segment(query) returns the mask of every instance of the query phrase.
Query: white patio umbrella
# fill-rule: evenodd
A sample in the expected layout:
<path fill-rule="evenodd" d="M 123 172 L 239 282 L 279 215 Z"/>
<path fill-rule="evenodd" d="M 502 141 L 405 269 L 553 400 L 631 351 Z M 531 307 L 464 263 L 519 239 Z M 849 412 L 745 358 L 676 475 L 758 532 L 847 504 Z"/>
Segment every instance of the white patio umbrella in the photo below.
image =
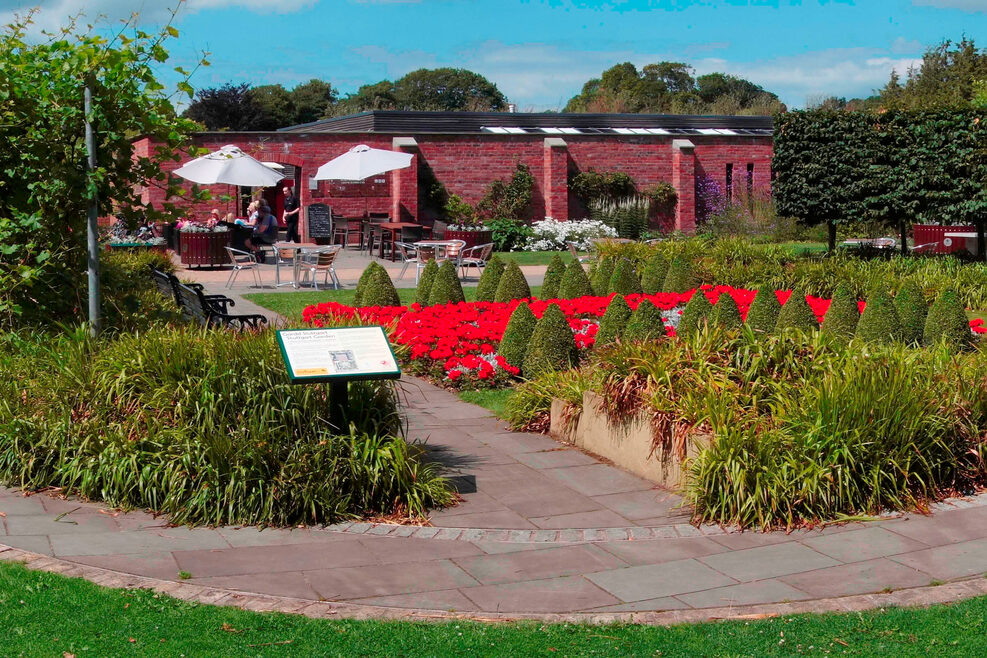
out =
<path fill-rule="evenodd" d="M 410 166 L 413 155 L 408 153 L 371 148 L 362 144 L 354 147 L 320 167 L 314 176 L 315 180 L 335 180 L 358 181 L 393 170 L 405 168 Z"/>
<path fill-rule="evenodd" d="M 175 170 L 174 174 L 198 184 L 224 184 L 253 187 L 271 187 L 284 178 L 283 174 L 269 167 L 247 154 L 235 145 L 226 145 L 219 150 L 200 157 Z"/>

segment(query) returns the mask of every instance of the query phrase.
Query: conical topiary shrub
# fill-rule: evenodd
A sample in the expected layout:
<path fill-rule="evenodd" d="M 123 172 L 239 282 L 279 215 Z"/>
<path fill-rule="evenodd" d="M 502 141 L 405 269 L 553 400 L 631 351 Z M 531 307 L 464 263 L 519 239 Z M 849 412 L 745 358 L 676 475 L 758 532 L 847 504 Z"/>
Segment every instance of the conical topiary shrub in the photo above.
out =
<path fill-rule="evenodd" d="M 537 321 L 528 304 L 522 302 L 513 311 L 506 327 L 497 351 L 509 364 L 520 369 L 523 368 L 524 358 Z"/>
<path fill-rule="evenodd" d="M 434 280 L 429 297 L 429 305 L 452 303 L 456 303 L 464 301 L 464 295 L 455 264 L 451 260 L 446 260 L 439 268 Z"/>
<path fill-rule="evenodd" d="M 616 267 L 616 263 L 614 259 L 610 258 L 604 258 L 597 262 L 595 269 L 593 271 L 590 279 L 593 292 L 596 296 L 606 296 L 609 292 L 610 281 Z"/>
<path fill-rule="evenodd" d="M 532 334 L 525 356 L 522 369 L 525 377 L 532 378 L 546 372 L 561 371 L 572 367 L 578 363 L 578 351 L 569 323 L 558 305 L 552 303 L 546 309 L 541 319 L 539 319 Z"/>
<path fill-rule="evenodd" d="M 646 294 L 652 294 L 664 291 L 663 287 L 669 266 L 667 260 L 659 253 L 655 253 L 648 261 L 644 269 L 641 280 L 642 292 Z"/>
<path fill-rule="evenodd" d="M 364 283 L 364 288 L 362 292 L 360 306 L 401 306 L 401 301 L 396 289 L 385 268 L 376 263 L 372 263 L 367 270 L 372 272 Z"/>
<path fill-rule="evenodd" d="M 420 275 L 416 290 L 414 302 L 418 304 L 422 307 L 428 306 L 431 291 L 438 269 L 438 264 L 433 258 L 427 262 Z"/>
<path fill-rule="evenodd" d="M 855 336 L 860 317 L 858 302 L 846 286 L 839 286 L 833 296 L 830 306 L 825 315 L 821 328 L 822 332 L 844 342 L 848 342 Z"/>
<path fill-rule="evenodd" d="M 494 255 L 488 262 L 484 268 L 477 285 L 476 294 L 476 301 L 494 302 L 496 291 L 505 269 L 505 265 L 498 255 Z"/>
<path fill-rule="evenodd" d="M 621 338 L 632 313 L 630 308 L 622 295 L 615 295 L 609 304 L 600 322 L 599 329 L 595 337 L 595 345 L 600 346 L 608 345 Z"/>
<path fill-rule="evenodd" d="M 855 335 L 858 339 L 869 342 L 886 344 L 900 342 L 902 338 L 901 324 L 892 299 L 886 291 L 880 290 L 874 292 L 866 301 L 866 305 L 858 323 Z"/>
<path fill-rule="evenodd" d="M 912 279 L 908 279 L 895 297 L 894 304 L 899 318 L 902 331 L 902 340 L 908 345 L 920 345 L 923 341 L 925 325 L 929 309 L 922 291 L 916 282 Z"/>
<path fill-rule="evenodd" d="M 774 331 L 781 309 L 781 305 L 774 291 L 763 287 L 756 295 L 754 300 L 748 310 L 746 323 L 752 331 L 760 333 L 769 333 Z"/>
<path fill-rule="evenodd" d="M 592 286 L 581 264 L 578 261 L 574 260 L 568 264 L 560 286 L 559 294 L 559 298 L 564 299 L 572 299 L 593 294 Z"/>
<path fill-rule="evenodd" d="M 676 333 L 680 336 L 686 336 L 696 332 L 702 327 L 710 323 L 714 308 L 706 296 L 702 291 L 697 289 L 687 304 L 681 316 Z"/>
<path fill-rule="evenodd" d="M 646 299 L 641 302 L 631 315 L 623 334 L 623 340 L 627 342 L 641 342 L 658 339 L 666 336 L 666 332 L 663 319 L 660 310 L 650 301 Z"/>
<path fill-rule="evenodd" d="M 790 329 L 796 329 L 802 331 L 813 331 L 819 328 L 818 322 L 812 310 L 806 300 L 806 296 L 802 290 L 794 290 L 786 303 L 781 309 L 775 329 L 779 332 Z"/>
<path fill-rule="evenodd" d="M 664 282 L 664 292 L 673 292 L 684 293 L 699 287 L 700 281 L 694 270 L 693 266 L 690 261 L 680 255 L 673 259 L 669 267 L 667 275 Z"/>
<path fill-rule="evenodd" d="M 931 345 L 943 342 L 958 350 L 963 350 L 971 347 L 974 343 L 973 337 L 964 307 L 955 291 L 947 290 L 941 294 L 929 310 L 924 333 L 924 343 Z"/>
<path fill-rule="evenodd" d="M 560 254 L 555 253 L 550 261 L 545 274 L 539 297 L 542 299 L 552 299 L 559 298 L 562 279 L 566 270 L 566 266 Z"/>
<path fill-rule="evenodd" d="M 608 293 L 616 293 L 621 295 L 636 294 L 640 294 L 642 291 L 641 283 L 636 272 L 633 264 L 629 259 L 623 258 L 617 263 L 610 280 L 608 288 Z"/>
<path fill-rule="evenodd" d="M 502 275 L 494 296 L 494 301 L 501 303 L 510 301 L 514 299 L 526 299 L 532 297 L 530 288 L 521 270 L 516 261 L 510 259 Z"/>
<path fill-rule="evenodd" d="M 733 297 L 728 293 L 721 293 L 711 315 L 712 323 L 719 327 L 730 330 L 740 328 L 743 324 L 739 309 Z"/>

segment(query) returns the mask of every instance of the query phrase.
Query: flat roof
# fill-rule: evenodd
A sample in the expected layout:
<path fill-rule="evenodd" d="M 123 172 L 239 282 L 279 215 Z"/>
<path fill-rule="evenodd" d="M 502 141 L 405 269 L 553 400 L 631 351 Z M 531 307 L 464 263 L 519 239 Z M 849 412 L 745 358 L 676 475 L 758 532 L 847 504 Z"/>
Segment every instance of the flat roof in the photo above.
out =
<path fill-rule="evenodd" d="M 382 111 L 376 110 L 287 127 L 277 131 L 292 133 L 475 134 L 597 135 L 602 134 L 634 135 L 719 136 L 772 136 L 774 119 L 770 116 L 733 116 L 573 113 L 463 112 L 436 112 Z"/>

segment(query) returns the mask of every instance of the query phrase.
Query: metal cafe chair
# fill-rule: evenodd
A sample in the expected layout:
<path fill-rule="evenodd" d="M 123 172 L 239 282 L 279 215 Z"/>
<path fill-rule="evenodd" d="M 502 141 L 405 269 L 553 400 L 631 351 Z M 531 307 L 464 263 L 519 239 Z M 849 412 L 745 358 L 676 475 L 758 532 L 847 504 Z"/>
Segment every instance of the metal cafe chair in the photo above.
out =
<path fill-rule="evenodd" d="M 275 248 L 275 263 L 276 281 L 275 288 L 295 284 L 293 275 L 291 280 L 282 282 L 281 277 L 281 270 L 282 266 L 290 268 L 289 270 L 294 274 L 294 269 L 298 253 L 298 248 Z"/>
<path fill-rule="evenodd" d="M 477 268 L 477 276 L 481 275 L 483 269 L 492 255 L 494 243 L 485 243 L 487 244 L 478 245 L 462 250 L 459 259 L 459 266 L 462 278 L 466 278 L 466 272 L 468 268 L 473 267 Z"/>
<path fill-rule="evenodd" d="M 408 268 L 411 264 L 415 264 L 415 280 L 416 284 L 419 282 L 420 272 L 424 269 L 428 262 L 434 255 L 434 250 L 427 249 L 420 249 L 414 245 L 404 242 L 396 242 L 395 246 L 403 262 L 403 266 L 399 278 L 403 278 Z"/>
<path fill-rule="evenodd" d="M 297 266 L 297 270 L 304 272 L 311 280 L 315 290 L 319 290 L 317 276 L 320 272 L 324 274 L 324 285 L 329 285 L 330 279 L 334 289 L 340 289 L 340 283 L 334 268 L 334 261 L 343 247 L 334 244 L 334 246 L 320 249 L 301 255 Z"/>
<path fill-rule="evenodd" d="M 255 255 L 249 252 L 235 249 L 227 246 L 225 249 L 233 266 L 233 270 L 227 282 L 226 287 L 231 288 L 239 272 L 243 270 L 250 270 L 253 275 L 256 287 L 261 287 L 261 281 L 257 267 L 258 263 Z"/>

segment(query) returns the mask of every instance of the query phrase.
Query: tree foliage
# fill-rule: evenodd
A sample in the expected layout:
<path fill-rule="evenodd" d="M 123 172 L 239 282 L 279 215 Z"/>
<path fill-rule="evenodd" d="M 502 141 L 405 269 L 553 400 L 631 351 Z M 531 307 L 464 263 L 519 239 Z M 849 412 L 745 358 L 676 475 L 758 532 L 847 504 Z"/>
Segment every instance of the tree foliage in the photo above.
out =
<path fill-rule="evenodd" d="M 769 115 L 786 109 L 776 95 L 747 80 L 722 73 L 712 73 L 695 78 L 693 68 L 684 62 L 666 62 L 645 65 L 640 71 L 630 61 L 618 64 L 603 72 L 600 78 L 593 78 L 585 83 L 580 93 L 568 101 L 564 112 L 604 112 L 682 114 L 736 114 Z"/>
<path fill-rule="evenodd" d="M 148 185 L 166 188 L 169 195 L 179 194 L 162 170 L 160 163 L 192 149 L 189 136 L 195 125 L 177 117 L 170 99 L 154 72 L 169 59 L 165 44 L 179 33 L 169 23 L 154 35 L 138 30 L 131 20 L 107 40 L 96 28 L 80 29 L 74 24 L 40 42 L 26 37 L 33 11 L 9 24 L 0 36 L 0 129 L 4 146 L 0 151 L 0 315 L 5 325 L 35 319 L 46 322 L 69 318 L 77 308 L 84 308 L 85 278 L 78 275 L 85 270 L 85 224 L 90 193 L 98 195 L 100 215 L 118 214 L 129 222 L 160 219 L 176 210 L 173 206 L 152 207 L 143 204 L 139 192 Z M 95 132 L 97 169 L 86 171 L 83 89 L 88 82 L 94 101 L 90 118 Z M 148 136 L 161 146 L 144 155 L 135 149 L 134 137 Z M 191 94 L 187 70 L 176 68 L 181 77 L 178 93 Z"/>
<path fill-rule="evenodd" d="M 338 103 L 333 109 L 334 114 L 341 115 L 370 110 L 449 111 L 502 111 L 507 109 L 507 99 L 494 84 L 481 75 L 465 69 L 447 68 L 432 69 L 418 69 L 393 82 L 386 80 L 374 84 L 361 86 L 358 91 Z"/>
<path fill-rule="evenodd" d="M 204 88 L 197 91 L 194 100 L 182 115 L 200 123 L 208 130 L 217 131 L 273 131 L 287 126 L 319 120 L 329 114 L 337 95 L 330 84 L 317 79 L 313 79 L 308 82 L 297 86 L 290 91 L 280 84 L 265 85 L 253 87 L 245 83 L 227 83 L 217 87 Z"/>

